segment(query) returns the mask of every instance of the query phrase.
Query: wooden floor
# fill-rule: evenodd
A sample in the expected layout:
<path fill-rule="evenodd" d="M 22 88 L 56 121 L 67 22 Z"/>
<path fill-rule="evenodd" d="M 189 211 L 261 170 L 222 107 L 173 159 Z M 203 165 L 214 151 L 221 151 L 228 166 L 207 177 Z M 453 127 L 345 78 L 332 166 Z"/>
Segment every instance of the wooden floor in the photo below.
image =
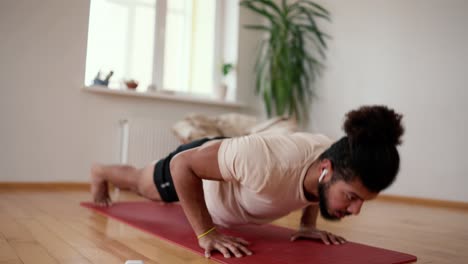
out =
<path fill-rule="evenodd" d="M 0 264 L 11 263 L 39 264 L 44 263 L 123 263 L 129 259 L 142 259 L 146 264 L 153 263 L 215 263 L 188 251 L 128 226 L 96 214 L 78 205 L 80 201 L 90 200 L 89 194 L 83 190 L 8 190 L 0 189 Z M 377 200 L 365 204 L 360 216 L 347 219 L 339 223 L 329 223 L 320 219 L 318 223 L 319 227 L 341 235 L 352 241 L 418 255 L 418 263 L 468 263 L 468 210 L 452 209 L 418 206 L 395 202 Z M 298 211 L 274 223 L 289 227 L 296 227 L 299 219 Z M 138 200 L 142 198 L 130 194 L 122 193 L 119 200 Z"/>

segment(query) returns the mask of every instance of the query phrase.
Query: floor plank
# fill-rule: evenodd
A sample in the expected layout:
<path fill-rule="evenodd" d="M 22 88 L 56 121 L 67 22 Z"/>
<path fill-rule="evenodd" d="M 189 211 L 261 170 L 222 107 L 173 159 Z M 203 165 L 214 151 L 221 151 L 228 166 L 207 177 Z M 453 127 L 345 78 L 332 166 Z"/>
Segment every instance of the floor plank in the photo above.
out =
<path fill-rule="evenodd" d="M 10 260 L 4 261 L 0 261 L 0 264 L 22 264 L 24 263 L 20 260 L 19 259 L 15 260 Z"/>
<path fill-rule="evenodd" d="M 3 236 L 0 236 L 0 263 L 14 262 L 18 262 L 20 261 L 14 250 L 11 246 L 6 240 Z"/>
<path fill-rule="evenodd" d="M 11 241 L 9 243 L 14 249 L 17 255 L 21 260 L 25 264 L 49 264 L 60 263 L 49 254 L 48 254 L 47 250 L 37 243 L 33 242 Z"/>
<path fill-rule="evenodd" d="M 35 219 L 31 220 L 20 220 L 21 223 L 30 231 L 37 242 L 44 248 L 49 252 L 49 254 L 59 261 L 61 263 L 84 263 L 82 264 L 90 263 L 87 259 L 71 246 L 66 240 L 62 239 L 53 233 L 46 227 L 40 223 Z"/>
<path fill-rule="evenodd" d="M 31 233 L 22 226 L 13 218 L 8 215 L 5 215 L 3 211 L 1 214 L 0 212 L 0 232 L 4 238 L 8 241 L 14 241 L 33 242 L 35 241 Z"/>

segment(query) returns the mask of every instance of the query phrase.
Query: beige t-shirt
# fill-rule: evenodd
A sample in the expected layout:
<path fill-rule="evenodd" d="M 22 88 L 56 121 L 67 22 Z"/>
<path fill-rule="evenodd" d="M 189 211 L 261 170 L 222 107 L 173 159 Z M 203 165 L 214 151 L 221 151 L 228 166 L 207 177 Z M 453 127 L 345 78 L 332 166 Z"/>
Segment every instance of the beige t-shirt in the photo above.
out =
<path fill-rule="evenodd" d="M 332 143 L 330 139 L 322 135 L 306 133 L 296 133 L 288 135 L 262 135 L 256 134 L 223 140 L 218 153 L 218 162 L 221 173 L 225 181 L 214 181 L 204 180 L 203 185 L 206 204 L 210 214 L 215 224 L 223 226 L 227 226 L 251 223 L 258 224 L 267 223 L 286 215 L 293 211 L 311 204 L 304 196 L 303 185 L 304 178 L 308 168 Z"/>

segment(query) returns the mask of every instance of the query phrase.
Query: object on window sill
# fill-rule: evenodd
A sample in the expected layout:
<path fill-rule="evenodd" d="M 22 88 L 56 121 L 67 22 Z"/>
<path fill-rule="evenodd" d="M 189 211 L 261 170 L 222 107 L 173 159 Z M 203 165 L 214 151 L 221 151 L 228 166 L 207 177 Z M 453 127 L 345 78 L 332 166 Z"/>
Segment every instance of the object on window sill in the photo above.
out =
<path fill-rule="evenodd" d="M 135 90 L 138 86 L 138 82 L 132 79 L 124 81 L 125 84 L 128 89 L 130 89 Z"/>
<path fill-rule="evenodd" d="M 226 100 L 226 98 L 228 87 L 226 80 L 227 77 L 230 73 L 232 71 L 236 68 L 235 67 L 233 63 L 223 63 L 222 67 L 221 68 L 221 72 L 223 76 L 223 80 L 219 86 L 215 88 L 215 94 L 216 98 L 222 101 Z"/>
<path fill-rule="evenodd" d="M 215 91 L 216 98 L 222 101 L 226 100 L 226 97 L 228 88 L 227 84 L 225 84 L 224 82 L 220 84 Z"/>
<path fill-rule="evenodd" d="M 96 76 L 93 81 L 93 85 L 99 85 L 108 87 L 109 81 L 112 76 L 114 72 L 112 71 L 110 71 L 107 75 L 103 81 L 101 78 L 101 71 L 98 71 L 97 75 Z"/>

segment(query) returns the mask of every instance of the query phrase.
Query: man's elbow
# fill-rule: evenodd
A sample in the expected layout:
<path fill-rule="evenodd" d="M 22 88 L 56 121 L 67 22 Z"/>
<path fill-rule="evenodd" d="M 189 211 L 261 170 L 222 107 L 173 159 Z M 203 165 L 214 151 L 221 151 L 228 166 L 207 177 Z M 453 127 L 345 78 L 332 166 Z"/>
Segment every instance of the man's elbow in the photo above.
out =
<path fill-rule="evenodd" d="M 172 177 L 174 181 L 178 181 L 185 174 L 189 171 L 189 162 L 188 153 L 186 153 L 190 151 L 186 151 L 176 155 L 171 159 L 170 164 L 170 172 Z"/>

